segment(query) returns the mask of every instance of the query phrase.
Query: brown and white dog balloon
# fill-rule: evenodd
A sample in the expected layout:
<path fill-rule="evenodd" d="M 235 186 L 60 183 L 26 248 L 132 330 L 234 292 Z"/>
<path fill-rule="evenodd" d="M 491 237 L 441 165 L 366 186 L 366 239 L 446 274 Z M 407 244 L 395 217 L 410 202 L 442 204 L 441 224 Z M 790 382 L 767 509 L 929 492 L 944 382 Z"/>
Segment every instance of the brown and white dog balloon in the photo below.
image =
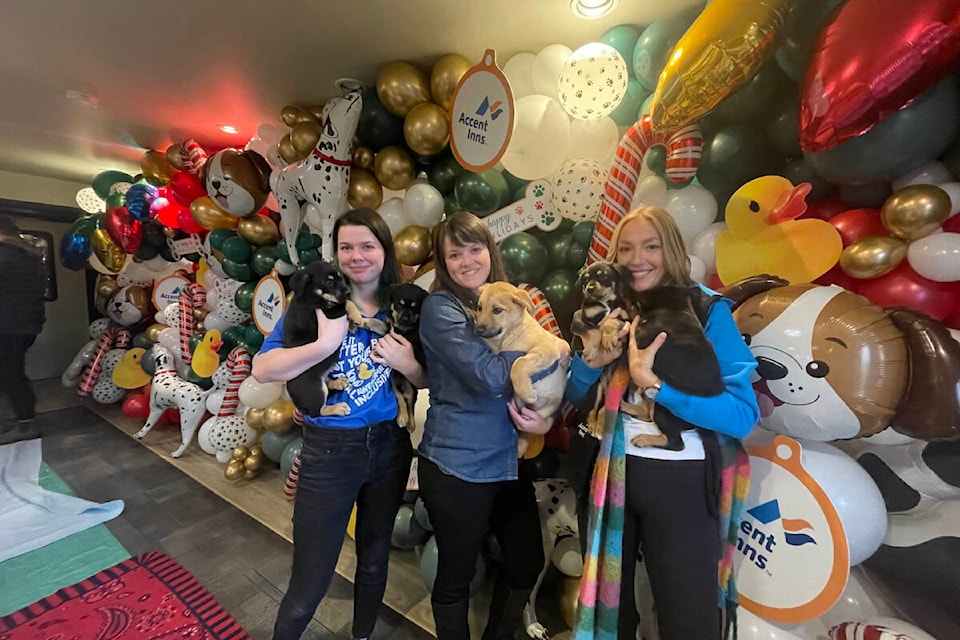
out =
<path fill-rule="evenodd" d="M 924 441 L 960 437 L 960 346 L 940 323 L 916 311 L 901 308 L 884 310 L 864 298 L 839 287 L 808 284 L 789 285 L 783 280 L 769 276 L 756 276 L 731 285 L 723 293 L 735 301 L 735 320 L 758 363 L 753 382 L 761 412 L 760 425 L 765 429 L 793 437 L 822 441 L 870 436 L 890 426 L 899 432 Z"/>

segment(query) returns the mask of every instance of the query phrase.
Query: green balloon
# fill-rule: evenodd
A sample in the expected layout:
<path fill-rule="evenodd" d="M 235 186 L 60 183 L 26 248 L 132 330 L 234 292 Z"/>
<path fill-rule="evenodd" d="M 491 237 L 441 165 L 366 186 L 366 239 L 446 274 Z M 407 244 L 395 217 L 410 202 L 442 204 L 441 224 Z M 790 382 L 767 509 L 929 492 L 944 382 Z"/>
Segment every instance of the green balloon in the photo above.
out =
<path fill-rule="evenodd" d="M 958 136 L 944 152 L 939 159 L 946 167 L 953 176 L 960 176 L 960 136 Z"/>
<path fill-rule="evenodd" d="M 452 193 L 457 179 L 465 170 L 457 161 L 455 157 L 450 156 L 442 159 L 430 165 L 427 171 L 427 178 L 429 183 L 437 189 L 444 195 Z"/>
<path fill-rule="evenodd" d="M 208 236 L 209 244 L 212 250 L 222 251 L 225 240 L 236 237 L 235 231 L 224 228 L 216 228 L 218 229 L 211 230 Z"/>
<path fill-rule="evenodd" d="M 246 263 L 250 258 L 252 254 L 252 246 L 245 240 L 239 236 L 235 236 L 224 240 L 221 250 L 225 258 L 238 263 Z"/>
<path fill-rule="evenodd" d="M 633 25 L 623 24 L 614 27 L 605 32 L 601 37 L 600 42 L 609 46 L 617 50 L 627 64 L 628 70 L 632 77 L 633 73 L 632 65 L 628 63 L 632 58 L 633 52 L 640 34 L 638 30 Z"/>
<path fill-rule="evenodd" d="M 311 233 L 312 246 L 310 247 L 315 249 L 321 247 L 322 243 L 322 239 L 320 235 L 315 233 Z"/>
<path fill-rule="evenodd" d="M 573 233 L 574 244 L 578 246 L 589 247 L 594 233 L 595 226 L 595 222 L 590 220 L 584 220 L 576 223 L 575 224 L 572 231 Z"/>
<path fill-rule="evenodd" d="M 531 234 L 523 232 L 506 237 L 499 245 L 500 254 L 509 280 L 515 284 L 524 283 L 537 284 L 546 272 L 549 265 L 549 256 L 546 248 Z"/>
<path fill-rule="evenodd" d="M 951 75 L 915 99 L 913 103 L 881 121 L 864 134 L 826 151 L 817 153 L 804 152 L 804 156 L 814 170 L 829 181 L 844 185 L 863 186 L 891 180 L 916 168 L 946 151 L 960 131 L 960 99 L 957 75 Z"/>
<path fill-rule="evenodd" d="M 515 176 L 505 169 L 501 169 L 501 174 L 506 181 L 509 190 L 514 196 L 514 200 L 521 199 L 525 194 L 525 189 L 530 181 L 519 178 Z M 516 197 L 516 193 L 521 189 L 522 189 L 520 197 Z"/>
<path fill-rule="evenodd" d="M 140 367 L 146 374 L 152 377 L 155 373 L 156 368 L 155 355 L 152 349 L 153 345 L 149 346 L 140 359 Z"/>
<path fill-rule="evenodd" d="M 634 74 L 644 88 L 652 92 L 656 88 L 659 76 L 665 65 L 669 55 L 675 45 L 692 23 L 699 11 L 697 7 L 674 17 L 660 20 L 653 23 L 644 29 L 637 40 L 631 57 Z"/>
<path fill-rule="evenodd" d="M 549 256 L 550 268 L 555 269 L 564 268 L 568 251 L 573 242 L 572 232 L 563 233 L 558 230 L 545 234 L 540 240 L 547 250 Z"/>
<path fill-rule="evenodd" d="M 316 245 L 312 233 L 306 229 L 302 229 L 298 234 L 295 245 L 298 252 L 301 252 L 309 249 L 313 249 Z"/>
<path fill-rule="evenodd" d="M 852 208 L 865 208 L 880 209 L 885 201 L 892 193 L 890 182 L 883 182 L 873 185 L 858 186 L 848 185 L 842 185 L 839 189 L 839 196 L 841 200 Z"/>
<path fill-rule="evenodd" d="M 444 210 L 447 215 L 462 211 L 463 209 L 456 197 L 455 193 L 452 192 L 444 196 Z"/>
<path fill-rule="evenodd" d="M 277 249 L 276 245 L 259 247 L 253 254 L 250 260 L 250 266 L 254 273 L 261 277 L 270 273 L 274 266 L 277 256 Z"/>
<path fill-rule="evenodd" d="M 97 195 L 105 201 L 110 194 L 109 191 L 111 186 L 119 182 L 133 183 L 135 178 L 124 172 L 113 170 L 106 170 L 98 173 L 93 179 L 91 186 Z"/>
<path fill-rule="evenodd" d="M 232 279 L 244 282 L 254 280 L 256 276 L 251 269 L 248 263 L 244 263 L 236 262 L 225 257 L 221 262 L 221 266 L 225 274 Z"/>
<path fill-rule="evenodd" d="M 783 157 L 792 158 L 801 155 L 798 129 L 799 117 L 796 96 L 791 93 L 787 98 L 781 100 L 774 105 L 766 120 L 765 131 L 767 136 L 772 144 Z"/>
<path fill-rule="evenodd" d="M 282 434 L 269 431 L 265 431 L 262 437 L 261 444 L 264 456 L 276 463 L 280 462 L 282 454 L 289 443 L 294 440 L 301 437 L 300 428 L 293 428 L 287 432 Z"/>
<path fill-rule="evenodd" d="M 380 100 L 375 86 L 370 86 L 362 92 L 362 106 L 359 120 L 356 131 L 356 135 L 364 146 L 370 147 L 375 152 L 386 146 L 402 145 L 404 141 L 404 119 L 389 113 Z"/>
<path fill-rule="evenodd" d="M 186 380 L 198 385 L 203 389 L 210 389 L 213 385 L 212 377 L 200 377 L 192 368 L 188 368 L 186 374 Z"/>
<path fill-rule="evenodd" d="M 252 348 L 249 350 L 253 353 L 258 351 L 264 340 L 264 337 L 255 324 L 251 323 L 244 326 L 244 342 Z"/>
<path fill-rule="evenodd" d="M 500 208 L 504 195 L 508 188 L 505 178 L 496 169 L 490 169 L 481 173 L 465 172 L 457 178 L 454 190 L 457 200 L 465 210 L 473 213 L 479 217 L 483 217 Z"/>
<path fill-rule="evenodd" d="M 844 0 L 819 0 L 814 2 L 800 2 L 791 10 L 784 30 L 786 35 L 774 56 L 778 65 L 788 77 L 796 82 L 801 81 L 813 49 L 813 45 L 825 25 L 828 15 Z"/>
<path fill-rule="evenodd" d="M 288 475 L 295 459 L 299 453 L 302 447 L 302 437 L 298 436 L 287 443 L 280 457 L 280 468 L 284 476 Z"/>
<path fill-rule="evenodd" d="M 710 139 L 705 139 L 698 175 L 698 181 L 716 197 L 718 204 L 718 209 L 722 214 L 731 195 L 741 186 L 752 179 L 765 175 L 779 174 L 782 162 L 764 135 L 742 125 L 734 125 L 718 130 Z"/>
<path fill-rule="evenodd" d="M 666 149 L 661 145 L 656 145 L 649 148 L 644 156 L 643 160 L 647 167 L 661 177 L 665 177 L 666 167 Z"/>
<path fill-rule="evenodd" d="M 252 309 L 253 296 L 257 283 L 255 282 L 246 282 L 236 289 L 234 296 L 234 301 L 237 308 L 244 313 L 250 313 Z"/>
<path fill-rule="evenodd" d="M 320 256 L 317 250 L 311 247 L 310 249 L 299 251 L 299 255 L 300 259 L 302 265 L 307 265 L 320 258 Z"/>
<path fill-rule="evenodd" d="M 132 338 L 131 343 L 132 347 L 137 348 L 149 349 L 153 344 L 146 338 L 145 333 L 141 331 L 135 334 Z"/>
<path fill-rule="evenodd" d="M 141 244 L 135 253 L 134 256 L 142 261 L 150 260 L 159 254 L 159 250 L 157 247 L 141 241 Z"/>
<path fill-rule="evenodd" d="M 113 193 L 108 196 L 105 201 L 105 205 L 106 211 L 117 207 L 124 206 L 126 202 L 126 198 L 124 194 L 120 193 Z"/>
<path fill-rule="evenodd" d="M 585 245 L 579 245 L 573 242 L 568 249 L 563 267 L 575 271 L 579 271 L 585 264 L 589 249 L 589 244 Z"/>
<path fill-rule="evenodd" d="M 205 336 L 201 333 L 197 333 L 190 337 L 188 344 L 188 348 L 191 354 L 194 353 L 197 347 L 202 341 Z"/>
<path fill-rule="evenodd" d="M 285 239 L 281 239 L 276 246 L 276 257 L 286 263 L 292 264 L 291 260 L 289 256 L 288 247 Z"/>
<path fill-rule="evenodd" d="M 638 121 L 651 112 L 652 103 L 654 95 L 652 92 L 644 99 L 637 116 Z"/>
<path fill-rule="evenodd" d="M 639 81 L 634 78 L 630 78 L 628 82 L 627 89 L 621 102 L 610 116 L 618 126 L 626 126 L 628 127 L 639 121 L 637 116 L 643 104 L 651 95 L 651 91 L 645 89 Z"/>
<path fill-rule="evenodd" d="M 808 201 L 814 202 L 825 199 L 835 193 L 836 187 L 816 173 L 804 159 L 801 157 L 787 163 L 784 167 L 781 175 L 789 180 L 792 184 L 797 185 L 805 182 L 811 184 L 811 190 L 807 198 Z"/>
<path fill-rule="evenodd" d="M 560 269 L 549 272 L 540 284 L 540 288 L 550 305 L 562 332 L 567 335 L 572 320 L 572 316 L 577 307 L 576 300 L 576 271 Z"/>
<path fill-rule="evenodd" d="M 722 124 L 737 123 L 751 124 L 766 117 L 780 99 L 792 99 L 793 103 L 797 103 L 795 84 L 790 81 L 773 61 L 769 61 L 760 67 L 753 77 L 721 101 L 704 119 L 711 121 L 707 124 L 701 123 L 705 128 L 716 129 Z"/>

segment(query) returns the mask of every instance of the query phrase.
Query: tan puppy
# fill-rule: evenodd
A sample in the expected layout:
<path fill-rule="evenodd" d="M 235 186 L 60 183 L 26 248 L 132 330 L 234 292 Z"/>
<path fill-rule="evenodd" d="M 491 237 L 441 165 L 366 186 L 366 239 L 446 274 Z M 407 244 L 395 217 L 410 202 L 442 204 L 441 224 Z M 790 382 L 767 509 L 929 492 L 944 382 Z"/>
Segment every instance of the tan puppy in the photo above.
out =
<path fill-rule="evenodd" d="M 514 391 L 513 401 L 518 408 L 528 407 L 547 419 L 555 414 L 563 399 L 569 360 L 569 350 L 564 340 L 541 326 L 533 317 L 534 307 L 529 295 L 524 291 L 506 282 L 495 282 L 481 286 L 475 323 L 477 333 L 496 354 L 505 351 L 519 351 L 525 354 L 516 360 L 511 369 L 511 380 Z"/>

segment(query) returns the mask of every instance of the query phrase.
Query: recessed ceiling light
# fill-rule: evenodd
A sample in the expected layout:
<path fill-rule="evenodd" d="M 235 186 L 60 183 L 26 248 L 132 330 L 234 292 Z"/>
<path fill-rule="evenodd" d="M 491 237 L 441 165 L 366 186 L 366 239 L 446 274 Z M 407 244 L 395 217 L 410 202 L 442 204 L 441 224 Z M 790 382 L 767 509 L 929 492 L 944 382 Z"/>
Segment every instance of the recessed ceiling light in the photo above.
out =
<path fill-rule="evenodd" d="M 218 129 L 226 133 L 231 134 L 236 134 L 240 132 L 236 127 L 229 125 L 218 125 Z"/>
<path fill-rule="evenodd" d="M 614 10 L 619 5 L 619 0 L 571 0 L 571 9 L 575 16 L 588 19 L 595 19 L 607 14 Z"/>

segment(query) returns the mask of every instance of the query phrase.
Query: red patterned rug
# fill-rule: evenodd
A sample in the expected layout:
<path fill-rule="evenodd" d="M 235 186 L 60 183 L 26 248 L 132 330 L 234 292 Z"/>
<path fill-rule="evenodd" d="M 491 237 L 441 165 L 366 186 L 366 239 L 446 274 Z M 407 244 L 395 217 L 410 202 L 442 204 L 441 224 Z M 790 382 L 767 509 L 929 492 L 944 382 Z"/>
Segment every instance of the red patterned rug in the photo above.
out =
<path fill-rule="evenodd" d="M 164 553 L 153 551 L 129 559 L 0 619 L 0 640 L 137 640 L 248 640 L 249 636 L 192 575 Z"/>

